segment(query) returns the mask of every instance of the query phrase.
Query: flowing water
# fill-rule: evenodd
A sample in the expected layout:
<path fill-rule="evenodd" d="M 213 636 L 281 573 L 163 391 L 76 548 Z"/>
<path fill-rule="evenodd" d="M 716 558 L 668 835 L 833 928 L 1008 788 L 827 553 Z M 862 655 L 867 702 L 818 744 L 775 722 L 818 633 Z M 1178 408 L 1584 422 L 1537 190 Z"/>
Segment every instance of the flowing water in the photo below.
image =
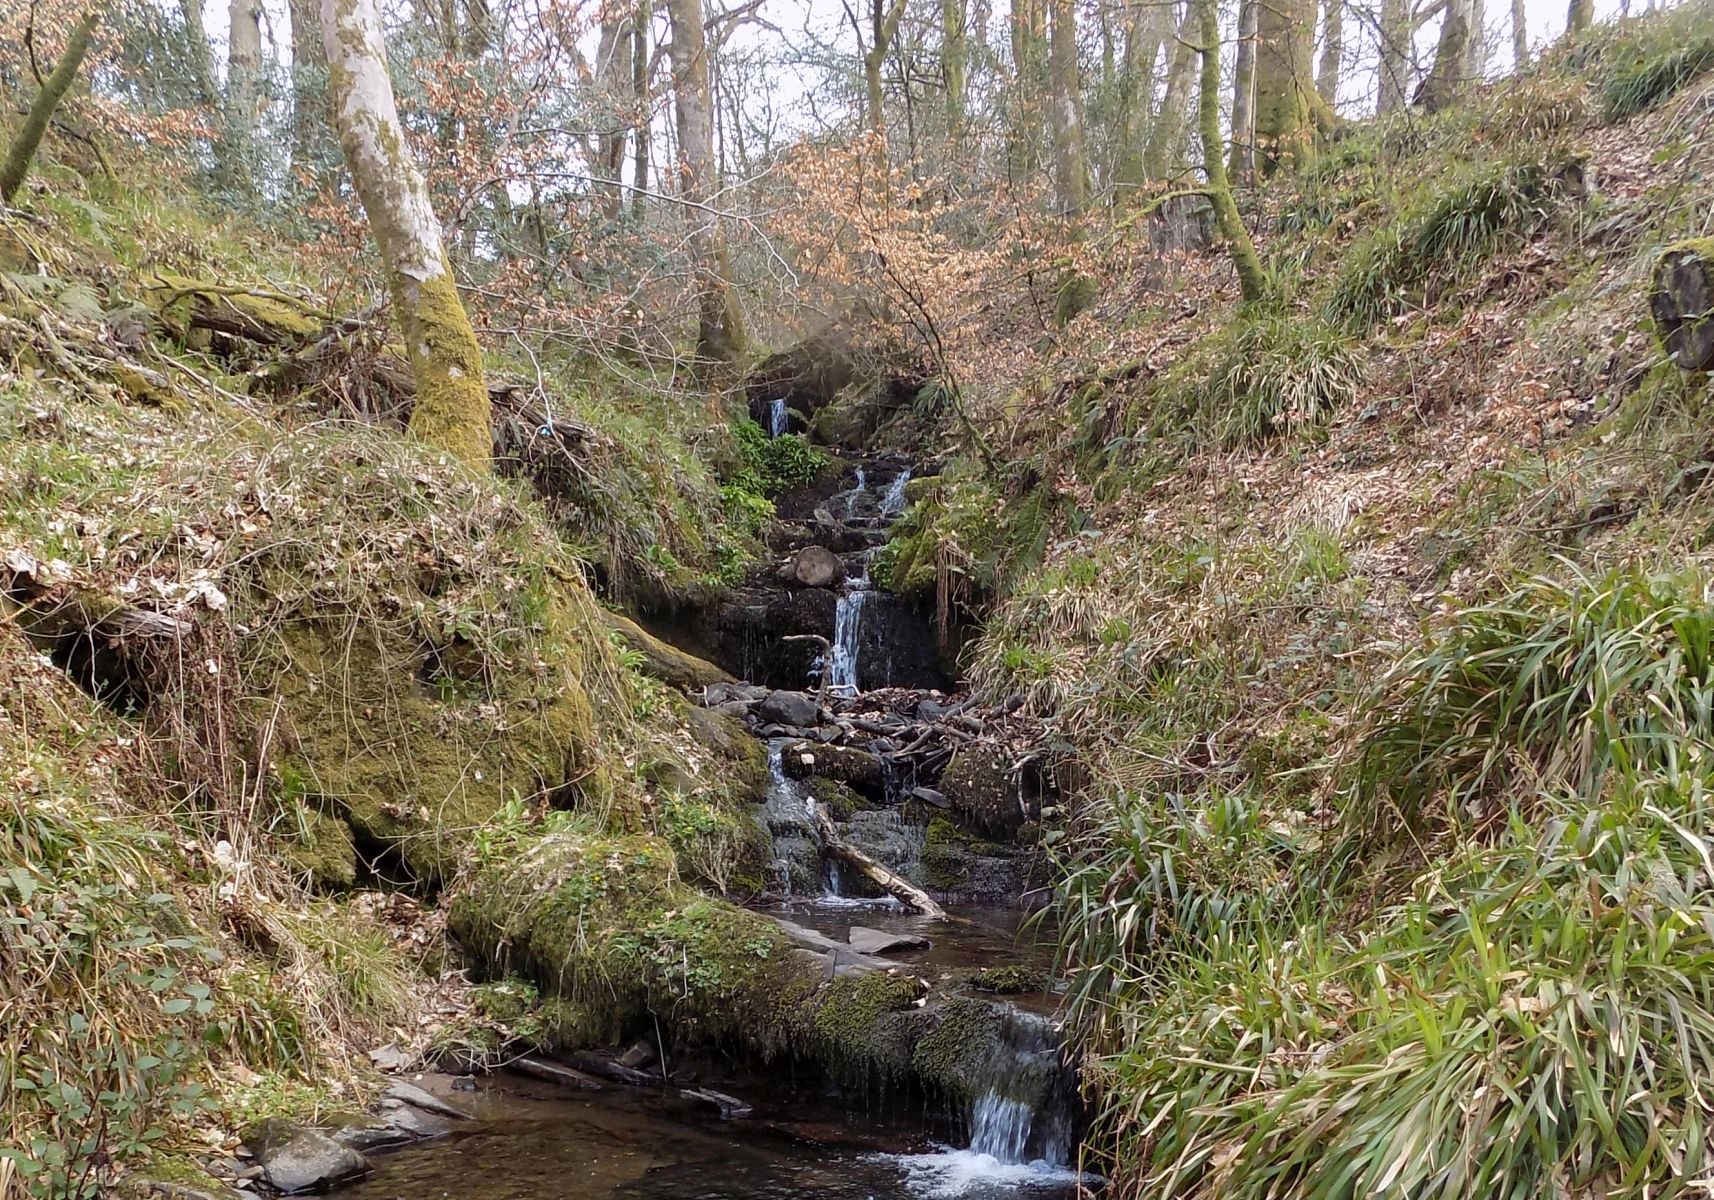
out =
<path fill-rule="evenodd" d="M 767 430 L 770 438 L 779 438 L 787 432 L 788 423 L 787 404 L 784 397 L 779 397 L 772 400 L 769 404 Z"/>
<path fill-rule="evenodd" d="M 884 516 L 895 517 L 903 513 L 906 503 L 906 488 L 912 476 L 910 468 L 905 468 L 891 481 L 880 502 L 879 511 Z"/>

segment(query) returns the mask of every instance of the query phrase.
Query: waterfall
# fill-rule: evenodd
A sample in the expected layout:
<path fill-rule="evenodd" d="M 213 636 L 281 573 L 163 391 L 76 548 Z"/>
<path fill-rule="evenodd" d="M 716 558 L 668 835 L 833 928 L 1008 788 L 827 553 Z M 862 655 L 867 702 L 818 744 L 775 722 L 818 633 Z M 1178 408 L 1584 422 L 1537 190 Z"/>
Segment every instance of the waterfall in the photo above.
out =
<path fill-rule="evenodd" d="M 880 502 L 880 511 L 883 516 L 896 516 L 902 513 L 906 503 L 905 490 L 912 476 L 911 471 L 907 466 L 890 483 Z"/>
<path fill-rule="evenodd" d="M 856 515 L 856 507 L 859 500 L 866 490 L 866 478 L 864 469 L 860 465 L 855 471 L 855 486 L 845 494 L 844 518 L 848 521 Z"/>
<path fill-rule="evenodd" d="M 1005 1098 L 990 1089 L 976 1103 L 973 1114 L 970 1150 L 977 1154 L 987 1155 L 1002 1163 L 1022 1163 L 1031 1132 L 1034 1116 L 1033 1110 L 1021 1101 Z"/>
<path fill-rule="evenodd" d="M 769 402 L 767 428 L 770 438 L 779 438 L 787 432 L 788 423 L 787 406 L 785 397 L 778 397 Z"/>
<path fill-rule="evenodd" d="M 869 595 L 867 579 L 853 581 L 846 592 L 839 598 L 836 609 L 834 634 L 826 667 L 828 687 L 833 690 L 848 694 L 856 694 L 859 689 L 858 679 L 859 637 L 863 605 Z"/>

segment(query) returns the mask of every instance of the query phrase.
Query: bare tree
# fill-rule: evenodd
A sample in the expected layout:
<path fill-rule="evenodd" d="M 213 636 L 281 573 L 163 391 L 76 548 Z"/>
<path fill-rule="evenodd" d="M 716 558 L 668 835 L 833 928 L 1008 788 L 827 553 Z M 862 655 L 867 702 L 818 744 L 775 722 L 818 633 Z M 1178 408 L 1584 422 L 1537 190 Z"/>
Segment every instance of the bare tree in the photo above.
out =
<path fill-rule="evenodd" d="M 482 353 L 450 272 L 439 224 L 398 115 L 387 67 L 382 21 L 376 0 L 323 0 L 321 13 L 333 108 L 346 161 L 380 254 L 417 388 L 409 429 L 418 437 L 475 467 L 487 466 L 492 452 L 490 401 L 484 381 Z"/>
<path fill-rule="evenodd" d="M 1162 98 L 1152 124 L 1144 156 L 1145 173 L 1149 179 L 1158 180 L 1166 178 L 1173 172 L 1184 149 L 1188 106 L 1196 59 L 1197 13 L 1194 3 L 1187 0 L 1171 48 Z"/>
<path fill-rule="evenodd" d="M 237 189 L 247 191 L 253 187 L 252 177 L 256 127 L 260 112 L 262 51 L 261 8 L 259 0 L 231 0 L 229 7 L 229 39 L 222 153 L 222 167 L 227 183 Z"/>
<path fill-rule="evenodd" d="M 1228 243 L 1244 302 L 1260 301 L 1267 293 L 1266 279 L 1252 240 L 1235 203 L 1225 165 L 1225 148 L 1220 136 L 1220 35 L 1216 0 L 1192 0 L 1198 21 L 1201 50 L 1201 72 L 1199 90 L 1199 130 L 1207 187 L 1221 234 Z"/>
<path fill-rule="evenodd" d="M 1074 219 L 1080 215 L 1085 205 L 1087 188 L 1087 166 L 1082 121 L 1076 21 L 1074 0 L 1053 0 L 1051 35 L 1052 112 L 1054 139 L 1054 180 L 1056 201 L 1062 215 Z"/>
<path fill-rule="evenodd" d="M 54 113 L 70 88 L 92 44 L 100 13 L 92 12 L 85 15 L 74 28 L 58 62 L 40 87 L 0 166 L 0 204 L 10 204 L 20 190 Z"/>
<path fill-rule="evenodd" d="M 1323 102 L 1329 105 L 1336 105 L 1340 83 L 1343 57 L 1343 20 L 1344 0 L 1323 0 L 1322 46 L 1316 81 L 1316 89 Z"/>
<path fill-rule="evenodd" d="M 1238 20 L 1238 45 L 1235 64 L 1234 99 L 1232 113 L 1232 137 L 1229 164 L 1229 172 L 1248 181 L 1253 179 L 1254 165 L 1254 117 L 1253 96 L 1255 69 L 1254 49 L 1258 0 L 1240 0 Z"/>

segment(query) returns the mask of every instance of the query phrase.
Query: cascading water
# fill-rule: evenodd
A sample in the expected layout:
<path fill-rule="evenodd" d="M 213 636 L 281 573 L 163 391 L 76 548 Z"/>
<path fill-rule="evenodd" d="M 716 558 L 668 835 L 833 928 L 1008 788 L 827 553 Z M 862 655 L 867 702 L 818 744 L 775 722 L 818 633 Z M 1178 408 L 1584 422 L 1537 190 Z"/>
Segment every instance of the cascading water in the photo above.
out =
<path fill-rule="evenodd" d="M 841 694 L 854 695 L 859 691 L 858 676 L 859 638 L 863 606 L 869 595 L 868 580 L 852 580 L 837 602 L 834 632 L 826 665 L 828 688 Z"/>
<path fill-rule="evenodd" d="M 912 476 L 911 470 L 907 467 L 900 472 L 890 483 L 880 502 L 879 511 L 884 516 L 897 516 L 903 512 L 906 504 L 906 488 Z"/>
<path fill-rule="evenodd" d="M 787 432 L 788 423 L 787 406 L 785 397 L 777 397 L 770 402 L 768 410 L 768 423 L 767 428 L 770 438 L 779 438 Z"/>
<path fill-rule="evenodd" d="M 855 486 L 845 494 L 844 519 L 850 521 L 856 514 L 856 509 L 859 502 L 866 490 L 866 477 L 864 469 L 860 465 L 855 472 Z"/>

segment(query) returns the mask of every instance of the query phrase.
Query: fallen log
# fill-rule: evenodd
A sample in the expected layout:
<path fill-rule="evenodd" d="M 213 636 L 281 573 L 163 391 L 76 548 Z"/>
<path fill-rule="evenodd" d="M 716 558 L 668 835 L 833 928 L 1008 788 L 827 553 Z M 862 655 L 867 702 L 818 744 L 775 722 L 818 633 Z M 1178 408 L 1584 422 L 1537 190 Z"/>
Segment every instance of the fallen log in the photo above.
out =
<path fill-rule="evenodd" d="M 932 919 L 947 920 L 947 913 L 926 893 L 887 867 L 845 843 L 833 823 L 818 803 L 812 809 L 816 827 L 821 838 L 823 851 L 842 862 L 857 868 L 875 883 L 907 907 Z"/>

